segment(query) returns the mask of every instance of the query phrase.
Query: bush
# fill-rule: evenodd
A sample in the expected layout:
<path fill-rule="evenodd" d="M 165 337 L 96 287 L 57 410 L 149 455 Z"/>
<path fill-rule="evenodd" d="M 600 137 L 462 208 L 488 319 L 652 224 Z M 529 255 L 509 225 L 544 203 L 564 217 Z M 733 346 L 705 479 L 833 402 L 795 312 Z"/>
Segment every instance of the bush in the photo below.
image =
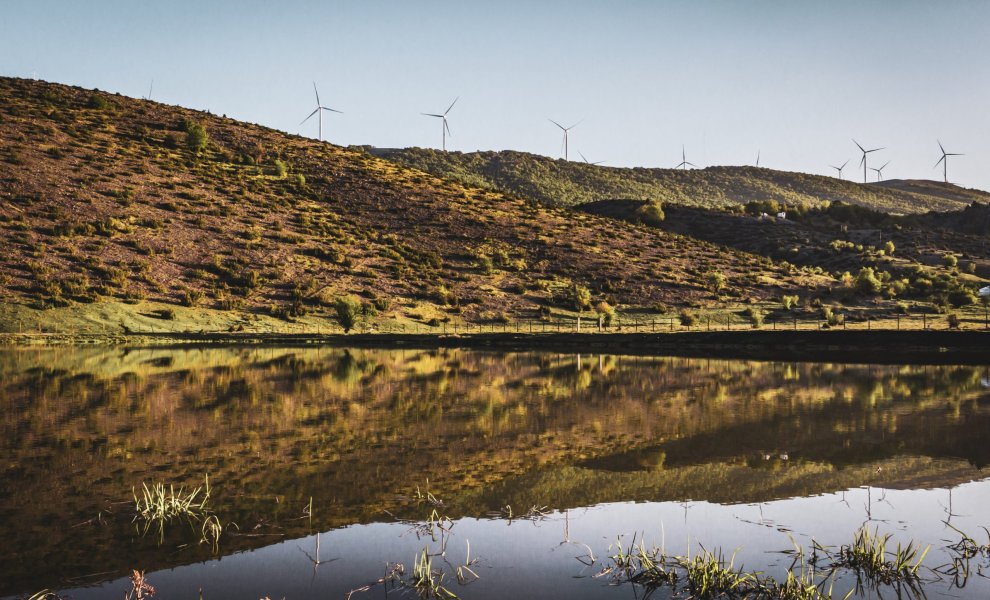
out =
<path fill-rule="evenodd" d="M 710 271 L 704 276 L 704 280 L 707 286 L 712 292 L 717 293 L 723 289 L 727 282 L 727 277 L 719 271 Z"/>
<path fill-rule="evenodd" d="M 949 292 L 947 296 L 948 302 L 957 308 L 972 305 L 977 302 L 977 297 L 970 290 L 963 288 L 958 288 Z"/>
<path fill-rule="evenodd" d="M 104 110 L 111 107 L 111 105 L 109 101 L 99 94 L 93 93 L 89 98 L 86 105 L 90 108 L 98 110 Z"/>
<path fill-rule="evenodd" d="M 959 329 L 961 322 L 959 315 L 956 313 L 949 313 L 946 318 L 947 318 L 948 329 Z"/>
<path fill-rule="evenodd" d="M 283 161 L 279 159 L 276 159 L 273 164 L 273 169 L 274 175 L 281 179 L 283 179 L 287 176 L 288 172 L 288 165 Z"/>
<path fill-rule="evenodd" d="M 344 329 L 345 333 L 350 331 L 357 323 L 363 311 L 362 301 L 354 295 L 348 295 L 336 299 L 334 306 L 337 320 Z"/>
<path fill-rule="evenodd" d="M 182 299 L 182 303 L 184 306 L 193 307 L 200 303 L 203 297 L 203 293 L 198 290 L 192 290 L 185 292 Z"/>
<path fill-rule="evenodd" d="M 876 294 L 880 292 L 882 287 L 882 283 L 872 267 L 863 267 L 856 276 L 855 283 L 855 287 L 858 292 L 865 294 Z"/>
<path fill-rule="evenodd" d="M 893 242 L 888 240 L 884 245 L 883 249 L 886 255 L 893 255 L 896 249 L 896 248 Z"/>
<path fill-rule="evenodd" d="M 616 314 L 614 308 L 605 301 L 600 301 L 595 308 L 598 314 L 601 325 L 607 327 L 611 326 L 615 319 Z"/>
<path fill-rule="evenodd" d="M 782 298 L 782 303 L 784 310 L 793 310 L 798 304 L 800 298 L 796 295 L 783 295 Z"/>
<path fill-rule="evenodd" d="M 635 212 L 637 219 L 646 225 L 657 226 L 661 225 L 665 218 L 665 213 L 663 212 L 661 204 L 657 201 L 649 201 L 638 208 Z"/>
<path fill-rule="evenodd" d="M 201 123 L 195 122 L 188 122 L 186 125 L 186 145 L 188 149 L 198 154 L 207 148 L 209 138 L 206 129 Z"/>
<path fill-rule="evenodd" d="M 952 254 L 946 254 L 943 258 L 943 264 L 948 268 L 954 268 L 958 265 L 958 260 L 956 256 Z"/>
<path fill-rule="evenodd" d="M 572 299 L 576 310 L 583 311 L 591 306 L 591 294 L 588 288 L 579 284 L 575 284 L 572 289 Z"/>
<path fill-rule="evenodd" d="M 748 307 L 744 313 L 744 315 L 750 322 L 752 327 L 755 329 L 762 327 L 764 320 L 764 314 L 762 310 L 754 307 Z"/>
<path fill-rule="evenodd" d="M 681 325 L 689 327 L 694 325 L 697 323 L 698 319 L 697 315 L 690 311 L 686 310 L 682 310 L 679 314 L 679 320 Z"/>
<path fill-rule="evenodd" d="M 835 312 L 832 307 L 826 306 L 822 306 L 822 315 L 828 326 L 833 327 L 839 326 L 844 324 L 844 315 Z"/>

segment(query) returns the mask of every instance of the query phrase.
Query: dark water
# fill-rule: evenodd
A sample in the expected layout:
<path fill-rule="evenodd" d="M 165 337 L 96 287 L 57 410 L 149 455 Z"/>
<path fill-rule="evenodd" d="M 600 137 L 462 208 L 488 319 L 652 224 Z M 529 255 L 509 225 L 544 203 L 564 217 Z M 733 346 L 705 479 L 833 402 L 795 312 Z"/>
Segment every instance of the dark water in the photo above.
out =
<path fill-rule="evenodd" d="M 859 526 L 932 547 L 922 570 L 926 597 L 990 597 L 986 558 L 973 557 L 970 576 L 961 590 L 929 569 L 948 563 L 959 529 L 985 544 L 989 525 L 990 373 L 979 367 L 856 365 L 461 351 L 226 348 L 222 349 L 60 349 L 4 351 L 0 361 L 0 597 L 19 597 L 47 588 L 78 599 L 118 596 L 128 590 L 130 569 L 144 570 L 162 598 L 217 598 L 338 598 L 383 576 L 387 564 L 402 563 L 408 576 L 420 551 L 447 552 L 432 565 L 445 573 L 444 583 L 461 598 L 612 598 L 641 596 L 644 590 L 598 575 L 611 564 L 609 556 L 635 539 L 681 555 L 719 547 L 740 566 L 782 577 L 792 560 L 780 551 L 799 546 L 849 544 Z M 217 549 L 200 542 L 202 529 L 178 522 L 166 527 L 163 540 L 136 528 L 132 490 L 143 482 L 199 486 L 208 473 L 211 485 L 210 507 L 224 527 Z M 469 547 L 478 579 L 462 587 L 454 576 Z M 434 509 L 451 520 L 432 539 L 421 527 Z M 855 584 L 849 573 L 836 573 L 836 597 Z M 443 505 L 417 500 L 416 491 L 433 493 Z M 382 597 L 385 584 L 352 597 Z"/>

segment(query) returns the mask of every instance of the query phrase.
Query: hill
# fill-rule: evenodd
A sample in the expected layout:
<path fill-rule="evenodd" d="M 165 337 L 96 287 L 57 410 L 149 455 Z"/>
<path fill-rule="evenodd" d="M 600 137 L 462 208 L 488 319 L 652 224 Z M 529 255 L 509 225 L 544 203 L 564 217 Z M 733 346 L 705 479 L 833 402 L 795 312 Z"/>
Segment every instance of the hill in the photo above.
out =
<path fill-rule="evenodd" d="M 568 206 L 607 199 L 630 198 L 699 207 L 728 207 L 755 201 L 774 201 L 792 206 L 817 206 L 823 201 L 840 201 L 881 211 L 902 214 L 960 209 L 973 202 L 990 202 L 990 194 L 938 182 L 894 181 L 865 185 L 829 177 L 753 167 L 711 167 L 695 170 L 615 168 L 561 160 L 515 151 L 459 153 L 418 148 L 396 149 L 370 149 L 372 153 L 404 165 L 467 184 L 524 196 L 549 206 Z"/>
<path fill-rule="evenodd" d="M 202 112 L 57 84 L 0 78 L 0 227 L 6 247 L 0 262 L 0 322 L 5 329 L 57 326 L 60 318 L 65 328 L 277 328 L 293 320 L 316 325 L 333 317 L 338 299 L 356 294 L 365 321 L 404 325 L 449 322 L 492 322 L 570 313 L 575 307 L 575 290 L 589 289 L 582 303 L 601 301 L 637 307 L 696 304 L 711 296 L 701 276 L 715 270 L 739 282 L 729 291 L 734 299 L 770 300 L 784 293 L 807 293 L 830 286 L 830 277 L 654 228 L 534 204 L 524 199 L 439 178 L 363 153 Z"/>

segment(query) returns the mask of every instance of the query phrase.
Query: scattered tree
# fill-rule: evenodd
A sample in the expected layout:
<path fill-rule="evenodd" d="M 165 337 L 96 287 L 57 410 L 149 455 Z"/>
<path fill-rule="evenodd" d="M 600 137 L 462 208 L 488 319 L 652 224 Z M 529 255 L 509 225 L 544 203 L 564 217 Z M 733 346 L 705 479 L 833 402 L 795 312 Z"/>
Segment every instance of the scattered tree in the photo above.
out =
<path fill-rule="evenodd" d="M 201 123 L 191 121 L 186 124 L 186 145 L 188 149 L 198 154 L 207 148 L 209 138 L 206 129 Z"/>
<path fill-rule="evenodd" d="M 346 333 L 355 327 L 363 311 L 362 301 L 354 295 L 349 295 L 337 298 L 334 304 L 335 313 L 338 321 Z"/>

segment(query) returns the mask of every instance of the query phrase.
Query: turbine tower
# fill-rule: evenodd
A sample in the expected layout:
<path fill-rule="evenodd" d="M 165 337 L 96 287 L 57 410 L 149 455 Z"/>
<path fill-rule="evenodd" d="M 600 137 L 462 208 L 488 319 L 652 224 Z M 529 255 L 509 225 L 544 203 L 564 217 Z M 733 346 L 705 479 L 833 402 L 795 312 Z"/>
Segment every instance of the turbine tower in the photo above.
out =
<path fill-rule="evenodd" d="M 594 162 L 590 162 L 579 150 L 579 154 L 584 162 L 593 166 L 602 164 L 607 161 L 603 161 L 605 160 Z"/>
<path fill-rule="evenodd" d="M 879 183 L 882 179 L 882 172 L 885 167 L 890 164 L 890 161 L 887 161 L 884 165 L 878 168 L 870 168 L 870 170 L 876 171 L 877 175 L 877 180 Z"/>
<path fill-rule="evenodd" d="M 838 177 L 841 181 L 842 177 L 842 171 L 847 164 L 848 164 L 849 160 L 847 160 L 840 166 L 836 166 L 830 165 L 830 167 L 838 171 Z"/>
<path fill-rule="evenodd" d="M 575 127 L 581 123 L 582 121 L 577 122 L 569 127 L 565 127 L 560 124 L 552 119 L 547 119 L 563 131 L 563 140 L 562 145 L 564 152 L 564 157 L 566 162 L 568 159 L 568 132 Z"/>
<path fill-rule="evenodd" d="M 933 168 L 937 168 L 940 163 L 943 164 L 943 170 L 944 182 L 948 184 L 947 177 L 947 156 L 962 156 L 965 154 L 955 153 L 947 153 L 941 143 L 937 139 L 942 155 L 938 162 L 934 166 Z"/>
<path fill-rule="evenodd" d="M 459 99 L 458 96 L 442 114 L 426 113 L 420 113 L 423 115 L 442 119 L 442 148 L 444 152 L 446 149 L 445 145 L 446 141 L 446 137 L 450 132 L 447 119 L 447 115 Z"/>
<path fill-rule="evenodd" d="M 674 167 L 676 169 L 680 168 L 686 170 L 688 166 L 692 167 L 697 168 L 697 166 L 690 162 L 686 161 L 686 156 L 684 147 L 682 144 L 682 162 Z"/>
<path fill-rule="evenodd" d="M 885 149 L 884 147 L 867 150 L 865 149 L 854 139 L 853 140 L 854 144 L 860 149 L 863 154 L 861 160 L 860 166 L 864 167 L 863 168 L 864 178 L 864 183 L 867 183 L 867 154 L 881 150 Z"/>
<path fill-rule="evenodd" d="M 308 115 L 300 124 L 301 125 L 308 121 L 312 116 L 317 115 L 319 116 L 319 141 L 323 141 L 322 135 L 323 129 L 323 120 L 322 122 L 323 111 L 333 112 L 342 114 L 342 111 L 322 106 L 319 97 L 317 88 L 315 82 L 313 83 L 317 104 L 313 112 Z"/>

